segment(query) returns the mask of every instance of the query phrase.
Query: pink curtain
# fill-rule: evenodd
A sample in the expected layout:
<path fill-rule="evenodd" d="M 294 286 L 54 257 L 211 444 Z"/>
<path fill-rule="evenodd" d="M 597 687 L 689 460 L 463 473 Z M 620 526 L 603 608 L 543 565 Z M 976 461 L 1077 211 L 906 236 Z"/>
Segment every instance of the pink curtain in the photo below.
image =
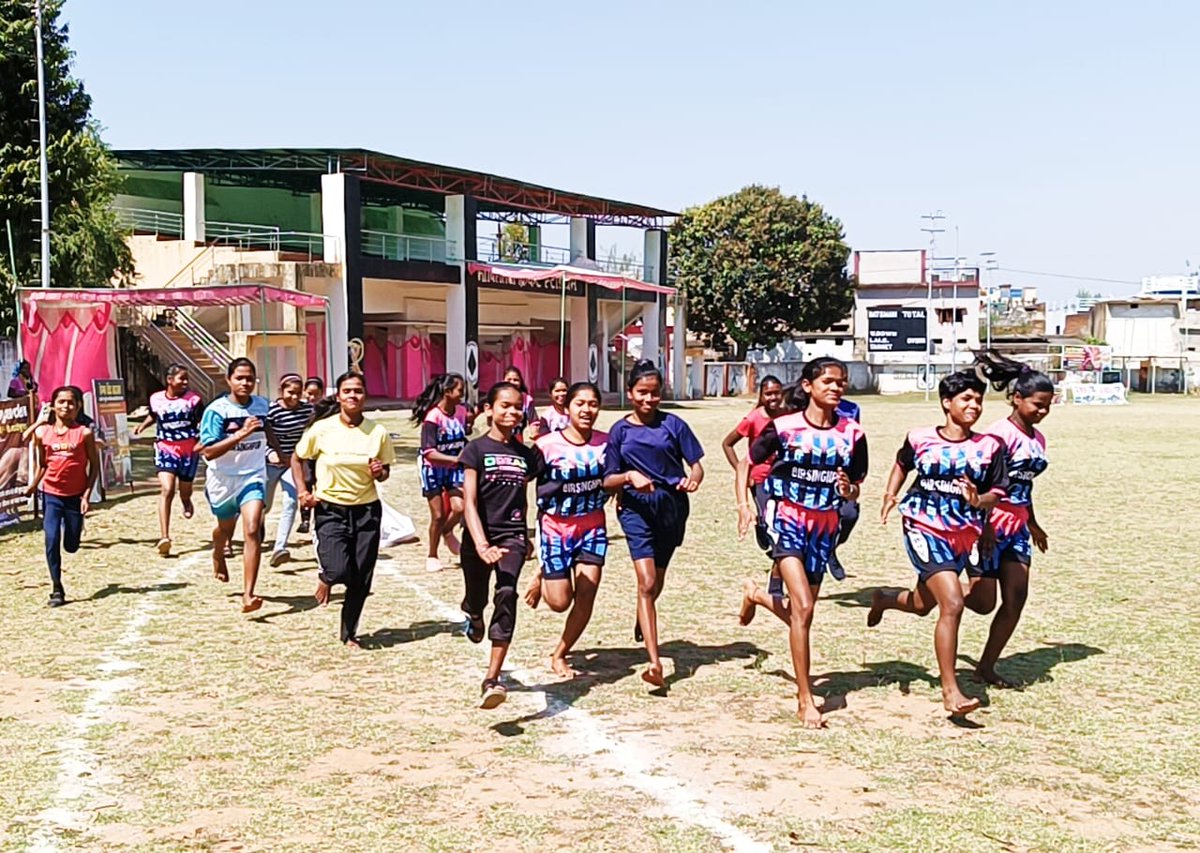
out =
<path fill-rule="evenodd" d="M 309 319 L 306 323 L 306 367 L 308 376 L 319 376 L 324 378 L 327 382 L 333 378 L 324 376 L 327 369 L 326 340 L 325 320 L 315 320 Z"/>
<path fill-rule="evenodd" d="M 111 378 L 113 371 L 111 365 L 115 364 L 115 339 L 112 306 L 104 303 L 77 307 L 57 307 L 52 303 L 25 303 L 22 307 L 22 345 L 25 358 L 31 363 L 33 375 L 45 394 L 61 385 L 76 385 L 90 396 L 93 379 Z"/>
<path fill-rule="evenodd" d="M 364 343 L 363 367 L 364 379 L 368 395 L 373 396 L 392 396 L 386 368 L 386 345 L 380 343 L 375 337 L 371 337 Z"/>

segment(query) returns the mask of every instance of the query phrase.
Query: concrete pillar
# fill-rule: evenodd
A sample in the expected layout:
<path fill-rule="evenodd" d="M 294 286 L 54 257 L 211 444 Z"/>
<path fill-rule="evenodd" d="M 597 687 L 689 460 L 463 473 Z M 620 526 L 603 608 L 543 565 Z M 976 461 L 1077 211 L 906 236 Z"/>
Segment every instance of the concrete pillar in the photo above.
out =
<path fill-rule="evenodd" d="M 467 263 L 476 258 L 476 227 L 477 205 L 472 196 L 454 195 L 445 197 L 445 229 L 449 256 L 457 258 L 460 271 L 459 283 L 448 288 L 445 307 L 446 315 L 446 359 L 448 371 L 462 373 L 468 380 L 469 395 L 472 401 L 477 398 L 480 357 L 478 350 L 478 288 L 476 278 L 467 271 Z M 473 370 L 467 358 L 469 343 L 475 351 Z"/>
<path fill-rule="evenodd" d="M 671 383 L 674 399 L 679 400 L 687 398 L 686 330 L 687 318 L 686 300 L 678 294 L 674 301 L 674 308 L 672 342 L 673 353 Z"/>
<path fill-rule="evenodd" d="M 361 255 L 361 213 L 358 177 L 341 173 L 321 175 L 322 233 L 332 238 L 325 241 L 324 251 L 326 262 L 339 264 L 341 271 L 341 286 L 332 288 L 329 297 L 330 360 L 336 376 L 349 368 L 349 341 L 354 338 L 361 339 L 363 334 L 363 317 Z"/>
<path fill-rule="evenodd" d="M 653 302 L 643 304 L 642 319 L 642 358 L 654 361 L 661 369 L 664 365 L 660 334 L 661 318 L 660 301 L 657 299 Z"/>
<path fill-rule="evenodd" d="M 596 254 L 595 223 L 590 219 L 583 217 L 570 217 L 570 257 L 572 261 L 579 257 L 595 260 Z"/>
<path fill-rule="evenodd" d="M 586 296 L 568 298 L 568 317 L 570 324 L 570 335 L 568 343 L 568 354 L 569 369 L 567 378 L 572 382 L 584 381 L 588 379 L 588 350 L 591 339 L 589 332 L 589 305 Z"/>
<path fill-rule="evenodd" d="M 195 243 L 203 243 L 206 239 L 205 197 L 205 177 L 203 173 L 185 172 L 183 176 L 183 240 Z"/>
<path fill-rule="evenodd" d="M 643 358 L 652 359 L 662 370 L 666 365 L 666 358 L 662 348 L 666 317 L 665 297 L 659 295 L 654 302 L 646 305 L 642 315 L 643 321 Z M 666 284 L 667 233 L 660 229 L 647 229 L 644 235 L 644 251 L 645 277 L 648 282 L 656 284 Z"/>

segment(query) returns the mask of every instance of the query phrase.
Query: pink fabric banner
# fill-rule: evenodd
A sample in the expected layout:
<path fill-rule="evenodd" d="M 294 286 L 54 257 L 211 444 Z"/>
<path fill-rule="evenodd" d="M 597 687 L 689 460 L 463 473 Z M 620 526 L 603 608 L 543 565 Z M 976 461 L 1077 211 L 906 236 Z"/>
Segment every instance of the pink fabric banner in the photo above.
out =
<path fill-rule="evenodd" d="M 20 295 L 23 302 L 67 304 L 77 306 L 104 304 L 148 306 L 153 305 L 183 305 L 200 306 L 256 304 L 260 302 L 281 303 L 304 308 L 324 309 L 326 305 L 325 297 L 300 291 L 260 285 L 229 285 L 208 287 L 148 288 L 40 289 L 21 289 Z"/>
<path fill-rule="evenodd" d="M 628 289 L 659 293 L 675 293 L 675 288 L 650 283 L 618 275 L 566 265 L 551 267 L 535 267 L 477 262 L 468 262 L 468 269 L 472 274 L 488 276 L 513 282 L 561 280 L 564 276 L 569 281 L 576 281 L 594 284 L 616 291 Z"/>
<path fill-rule="evenodd" d="M 93 380 L 109 378 L 113 374 L 112 365 L 115 360 L 115 328 L 112 318 L 112 306 L 107 304 L 74 307 L 28 302 L 22 305 L 22 350 L 42 391 L 43 400 L 54 388 L 64 385 L 74 385 L 90 395 Z"/>

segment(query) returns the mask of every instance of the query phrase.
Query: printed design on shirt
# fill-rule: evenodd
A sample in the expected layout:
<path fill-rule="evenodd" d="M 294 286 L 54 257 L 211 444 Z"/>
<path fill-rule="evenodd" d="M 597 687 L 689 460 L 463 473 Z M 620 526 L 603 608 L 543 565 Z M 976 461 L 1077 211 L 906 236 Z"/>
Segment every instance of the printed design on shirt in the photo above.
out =
<path fill-rule="evenodd" d="M 165 391 L 158 391 L 151 395 L 149 406 L 155 418 L 157 441 L 179 443 L 196 441 L 199 434 L 198 427 L 202 401 L 198 394 L 190 390 L 180 397 L 168 397 Z"/>
<path fill-rule="evenodd" d="M 802 413 L 777 417 L 774 422 L 779 439 L 780 448 L 765 484 L 769 496 L 815 510 L 837 509 L 843 501 L 836 491 L 837 476 L 839 468 L 850 475 L 857 442 L 863 437 L 863 430 L 853 421 L 841 418 L 832 428 L 818 429 L 809 424 Z"/>
<path fill-rule="evenodd" d="M 602 509 L 609 496 L 603 488 L 605 454 L 607 435 L 594 432 L 588 444 L 581 446 L 569 442 L 559 431 L 539 438 L 537 444 L 545 459 L 546 467 L 540 479 L 537 492 L 537 502 L 540 512 L 561 517 L 571 517 L 588 515 Z"/>
<path fill-rule="evenodd" d="M 569 413 L 559 413 L 552 408 L 541 419 L 544 424 L 546 429 L 550 432 L 558 432 L 563 430 L 570 425 L 570 418 Z"/>
<path fill-rule="evenodd" d="M 528 478 L 528 466 L 524 457 L 514 453 L 485 453 L 482 457 L 483 470 L 482 475 L 485 481 L 491 484 L 519 486 L 523 488 Z"/>
<path fill-rule="evenodd" d="M 1029 506 L 1032 502 L 1033 480 L 1048 468 L 1045 439 L 1038 431 L 1031 437 L 1007 418 L 989 428 L 988 432 L 997 437 L 1004 443 L 1009 481 L 1008 493 L 1002 503 L 1014 506 Z"/>
<path fill-rule="evenodd" d="M 461 466 L 444 464 L 430 461 L 427 455 L 432 450 L 451 456 L 459 456 L 466 445 L 466 430 L 465 425 L 467 409 L 459 405 L 453 415 L 447 415 L 439 406 L 435 406 L 426 414 L 422 428 L 422 447 L 419 472 L 423 491 L 429 493 L 447 489 L 458 490 L 462 488 L 464 475 Z"/>
<path fill-rule="evenodd" d="M 982 494 L 991 487 L 988 478 L 997 456 L 1003 452 L 1000 442 L 988 434 L 974 434 L 966 440 L 956 442 L 943 439 L 935 428 L 926 428 L 911 431 L 906 442 L 912 448 L 912 466 L 916 476 L 915 481 L 900 503 L 900 515 L 936 531 L 982 530 L 982 512 L 968 503 L 963 494 L 963 478 L 970 480 Z"/>

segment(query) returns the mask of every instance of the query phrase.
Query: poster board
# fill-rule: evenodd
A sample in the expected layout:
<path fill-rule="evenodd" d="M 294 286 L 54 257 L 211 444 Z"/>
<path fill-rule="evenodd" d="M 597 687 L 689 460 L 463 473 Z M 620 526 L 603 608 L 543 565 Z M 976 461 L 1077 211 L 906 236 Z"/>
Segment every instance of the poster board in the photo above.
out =
<path fill-rule="evenodd" d="M 927 348 L 927 316 L 925 307 L 882 306 L 867 308 L 867 332 L 868 352 L 925 352 Z"/>
<path fill-rule="evenodd" d="M 26 491 L 30 474 L 28 456 L 22 442 L 22 434 L 29 425 L 33 415 L 30 396 L 0 401 L 0 529 L 16 524 L 20 519 L 20 513 L 30 503 Z"/>
<path fill-rule="evenodd" d="M 93 379 L 93 395 L 98 441 L 104 441 L 100 452 L 102 481 L 105 491 L 118 486 L 132 485 L 132 461 L 131 457 L 124 384 L 123 379 Z"/>

